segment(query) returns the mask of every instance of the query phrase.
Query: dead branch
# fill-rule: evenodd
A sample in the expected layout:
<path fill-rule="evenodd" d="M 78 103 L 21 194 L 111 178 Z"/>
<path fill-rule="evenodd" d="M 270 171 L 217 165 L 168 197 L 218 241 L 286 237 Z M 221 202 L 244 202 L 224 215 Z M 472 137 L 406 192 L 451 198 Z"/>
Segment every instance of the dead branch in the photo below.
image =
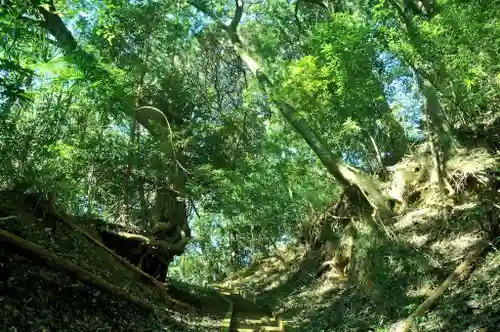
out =
<path fill-rule="evenodd" d="M 12 219 L 17 219 L 20 217 L 16 216 L 6 216 L 8 217 L 4 217 L 0 218 L 0 222 L 1 221 Z"/>
<path fill-rule="evenodd" d="M 117 286 L 109 283 L 79 266 L 64 259 L 43 248 L 6 231 L 0 229 L 0 244 L 4 247 L 13 249 L 18 253 L 30 259 L 35 263 L 39 263 L 54 268 L 75 278 L 85 284 L 99 289 L 110 294 L 121 298 L 126 301 L 131 303 L 146 311 L 155 313 L 163 318 L 171 319 L 170 314 L 166 307 L 159 307 L 140 299 Z"/>
<path fill-rule="evenodd" d="M 420 304 L 414 312 L 396 328 L 395 332 L 406 332 L 412 325 L 415 318 L 421 316 L 428 310 L 433 306 L 438 299 L 457 278 L 466 272 L 475 260 L 479 258 L 488 245 L 487 241 L 480 241 L 462 263 L 458 265 L 455 269 L 439 287 L 434 290 L 431 294 L 424 302 Z"/>
<path fill-rule="evenodd" d="M 188 241 L 187 239 L 174 244 L 168 243 L 164 241 L 152 239 L 142 235 L 124 232 L 112 232 L 122 237 L 139 241 L 147 245 L 157 247 L 166 251 L 178 251 L 183 250 Z"/>

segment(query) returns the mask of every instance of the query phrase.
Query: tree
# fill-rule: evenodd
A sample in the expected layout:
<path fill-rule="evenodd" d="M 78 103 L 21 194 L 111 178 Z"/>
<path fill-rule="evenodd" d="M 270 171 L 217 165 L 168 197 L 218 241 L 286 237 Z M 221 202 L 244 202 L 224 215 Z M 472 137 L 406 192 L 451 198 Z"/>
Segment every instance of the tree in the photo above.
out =
<path fill-rule="evenodd" d="M 297 112 L 294 107 L 279 98 L 276 98 L 276 89 L 270 78 L 263 70 L 257 61 L 245 50 L 238 33 L 238 29 L 242 18 L 244 5 L 242 0 L 237 0 L 234 15 L 229 25 L 226 25 L 219 21 L 215 15 L 202 6 L 192 1 L 192 5 L 212 18 L 215 19 L 220 28 L 227 32 L 230 41 L 241 60 L 256 77 L 261 85 L 264 93 L 269 95 L 273 102 L 284 117 L 292 126 L 304 139 L 316 154 L 328 170 L 335 178 L 339 182 L 345 186 L 355 185 L 366 195 L 376 209 L 386 210 L 388 207 L 387 202 L 373 181 L 361 172 L 345 164 L 339 157 L 334 155 L 331 150 L 320 136 L 302 119 L 296 116 Z"/>

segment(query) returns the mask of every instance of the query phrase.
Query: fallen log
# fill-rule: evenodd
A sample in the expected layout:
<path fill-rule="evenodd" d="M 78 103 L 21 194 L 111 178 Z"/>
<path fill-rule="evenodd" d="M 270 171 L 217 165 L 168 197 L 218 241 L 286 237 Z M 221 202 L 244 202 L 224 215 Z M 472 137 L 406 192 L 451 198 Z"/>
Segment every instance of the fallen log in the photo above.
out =
<path fill-rule="evenodd" d="M 81 234 L 88 240 L 92 243 L 111 256 L 121 264 L 128 269 L 133 272 L 136 276 L 141 277 L 148 282 L 148 283 L 156 288 L 168 306 L 174 307 L 178 309 L 182 308 L 184 312 L 185 311 L 194 311 L 190 306 L 186 304 L 173 299 L 169 296 L 166 288 L 163 284 L 159 282 L 154 278 L 136 267 L 117 254 L 112 250 L 107 247 L 88 233 L 73 223 L 63 216 L 56 212 L 52 212 L 53 216 L 58 220 L 65 224 L 75 231 Z M 136 279 L 141 283 L 141 278 Z"/>

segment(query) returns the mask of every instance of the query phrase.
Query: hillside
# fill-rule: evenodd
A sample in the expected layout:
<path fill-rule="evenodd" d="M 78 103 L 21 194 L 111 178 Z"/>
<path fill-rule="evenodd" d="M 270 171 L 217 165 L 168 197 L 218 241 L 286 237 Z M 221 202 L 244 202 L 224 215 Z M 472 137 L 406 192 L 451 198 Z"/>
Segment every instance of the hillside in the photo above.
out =
<path fill-rule="evenodd" d="M 1 0 L 0 5 L 0 277 L 0 331 L 271 331 L 499 331 L 496 285 L 500 224 L 500 1 L 431 0 L 268 0 Z"/>
<path fill-rule="evenodd" d="M 40 201 L 33 206 L 33 194 L 11 191 L 0 192 L 0 296 L 2 308 L 1 331 L 66 331 L 74 329 L 80 331 L 159 331 L 214 331 L 219 329 L 219 320 L 224 318 L 227 304 L 217 291 L 171 282 L 166 297 L 148 281 L 138 277 L 137 271 L 128 267 L 100 247 L 89 241 L 80 231 L 92 233 L 97 241 L 102 241 L 96 228 L 95 219 L 89 220 L 48 212 L 44 213 L 41 207 L 45 202 Z M 67 222 L 78 223 L 77 230 L 69 226 Z"/>
<path fill-rule="evenodd" d="M 500 184 L 498 159 L 481 150 L 458 153 L 449 161 L 448 170 L 454 180 L 453 186 L 457 194 L 452 201 L 440 202 L 435 200 L 435 192 L 429 190 L 424 168 L 420 167 L 418 176 L 410 176 L 404 186 L 403 205 L 387 228 L 391 235 L 384 239 L 363 239 L 358 244 L 364 249 L 355 248 L 362 260 L 357 262 L 363 268 L 361 276 L 333 268 L 324 272 L 324 249 L 312 250 L 302 246 L 283 247 L 275 256 L 258 261 L 252 266 L 226 280 L 224 286 L 243 290 L 248 296 L 271 306 L 273 311 L 282 317 L 289 331 L 387 331 L 415 310 L 454 270 L 481 242 L 486 241 L 486 246 L 460 277 L 431 308 L 430 312 L 418 318 L 418 331 L 496 331 L 500 326 L 500 306 L 498 285 L 500 257 L 496 248 L 500 212 L 499 195 Z M 421 164 L 424 156 L 412 156 L 392 168 L 392 181 L 399 181 L 398 170 L 414 170 L 417 163 Z M 345 241 L 342 250 L 352 252 L 353 240 Z M 402 184 L 393 182 L 388 188 L 399 188 Z M 414 199 L 416 191 L 419 197 Z"/>
<path fill-rule="evenodd" d="M 500 256 L 495 249 L 500 211 L 498 196 L 500 185 L 498 159 L 482 150 L 457 153 L 447 164 L 455 192 L 451 200 L 435 201 L 425 170 L 425 156 L 409 156 L 390 170 L 392 182 L 384 186 L 389 189 L 402 188 L 392 221 L 386 220 L 387 237 L 352 237 L 352 230 L 337 234 L 342 240 L 336 251 L 328 256 L 326 243 L 315 249 L 306 244 L 291 244 L 281 247 L 270 257 L 262 257 L 248 267 L 236 273 L 213 289 L 181 283 L 171 280 L 167 290 L 170 300 L 166 302 L 152 285 L 134 275 L 131 270 L 50 213 L 40 215 L 40 210 L 29 205 L 29 196 L 13 195 L 12 191 L 3 192 L 1 208 L 1 230 L 18 236 L 26 241 L 84 269 L 96 277 L 117 286 L 126 292 L 126 297 L 102 287 L 94 281 L 73 273 L 58 263 L 45 260 L 36 252 L 25 250 L 2 237 L 1 261 L 2 271 L 0 288 L 4 315 L 2 331 L 29 331 L 33 330 L 66 331 L 68 327 L 84 331 L 107 330 L 156 331 L 160 329 L 175 331 L 219 331 L 230 309 L 232 324 L 255 319 L 266 312 L 279 316 L 288 331 L 384 331 L 406 317 L 422 303 L 479 244 L 482 250 L 425 316 L 417 317 L 418 330 L 433 331 L 493 331 L 500 326 L 500 290 L 496 285 L 500 275 Z M 99 239 L 96 223 L 59 215 L 59 218 L 70 218 Z M 130 301 L 130 295 L 158 310 L 168 310 L 167 315 L 143 305 Z M 346 254 L 350 252 L 345 269 L 339 270 L 338 259 Z M 404 184 L 394 182 L 404 179 L 398 173 L 401 169 L 413 171 L 406 176 Z M 226 291 L 245 296 L 246 300 L 231 294 Z M 358 222 L 356 226 L 361 233 L 363 225 Z M 250 319 L 252 309 L 258 316 Z M 317 219 L 328 218 L 327 213 Z M 360 217 L 352 215 L 352 221 Z"/>

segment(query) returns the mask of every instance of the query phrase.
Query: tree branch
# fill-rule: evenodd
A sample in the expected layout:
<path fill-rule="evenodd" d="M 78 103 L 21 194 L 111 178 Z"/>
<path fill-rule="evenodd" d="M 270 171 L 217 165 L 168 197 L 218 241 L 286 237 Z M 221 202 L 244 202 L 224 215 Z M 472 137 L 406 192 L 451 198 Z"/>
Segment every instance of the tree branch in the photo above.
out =
<path fill-rule="evenodd" d="M 44 20 L 42 21 L 35 21 L 33 22 L 45 28 L 57 41 L 59 45 L 67 56 L 72 59 L 75 59 L 83 70 L 88 72 L 93 76 L 100 78 L 109 76 L 108 72 L 99 65 L 99 61 L 95 57 L 95 56 L 82 50 L 60 17 L 52 11 L 56 11 L 52 2 L 47 6 L 40 5 L 40 1 L 32 0 L 31 3 L 40 13 Z"/>
<path fill-rule="evenodd" d="M 229 27 L 225 25 L 226 24 L 223 24 L 221 20 L 212 12 L 208 10 L 205 6 L 200 5 L 197 1 L 193 0 L 191 0 L 187 3 L 202 13 L 206 15 L 216 22 L 219 26 L 225 30 Z"/>
<path fill-rule="evenodd" d="M 234 16 L 229 26 L 229 30 L 230 28 L 235 34 L 237 31 L 237 29 L 240 22 L 242 18 L 243 12 L 243 0 L 235 0 L 235 3 L 236 7 Z"/>
<path fill-rule="evenodd" d="M 45 21 L 43 20 L 35 20 L 35 19 L 24 16 L 23 17 L 22 15 L 16 18 L 22 21 L 24 21 L 30 24 L 31 25 L 38 27 L 41 27 L 45 28 L 46 26 Z"/>
<path fill-rule="evenodd" d="M 121 237 L 135 240 L 143 243 L 149 246 L 158 247 L 158 248 L 167 252 L 172 251 L 182 251 L 185 247 L 188 242 L 188 240 L 186 237 L 177 243 L 169 243 L 165 241 L 159 240 L 151 239 L 143 235 L 124 232 L 119 232 L 107 231 L 113 233 Z"/>

